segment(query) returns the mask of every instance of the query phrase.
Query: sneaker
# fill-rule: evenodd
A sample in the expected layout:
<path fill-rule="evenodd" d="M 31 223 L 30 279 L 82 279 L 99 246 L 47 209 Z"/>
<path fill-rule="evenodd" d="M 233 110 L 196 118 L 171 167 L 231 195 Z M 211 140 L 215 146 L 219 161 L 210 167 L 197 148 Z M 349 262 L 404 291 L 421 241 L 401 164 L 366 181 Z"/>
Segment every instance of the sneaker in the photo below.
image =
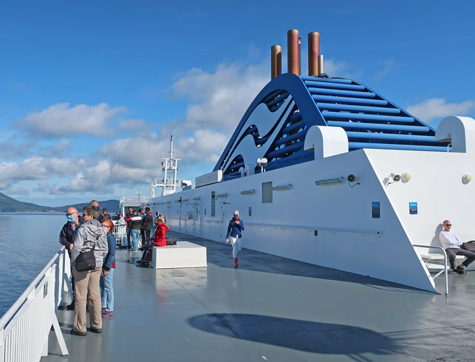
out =
<path fill-rule="evenodd" d="M 459 266 L 457 266 L 456 271 L 458 274 L 465 275 L 467 274 L 465 270 Z"/>
<path fill-rule="evenodd" d="M 98 328 L 100 329 L 92 328 L 93 327 L 89 328 L 89 332 L 90 331 L 94 333 L 102 333 L 102 329 Z"/>
<path fill-rule="evenodd" d="M 114 316 L 113 315 L 113 311 L 103 311 L 102 314 L 102 318 L 106 318 Z"/>

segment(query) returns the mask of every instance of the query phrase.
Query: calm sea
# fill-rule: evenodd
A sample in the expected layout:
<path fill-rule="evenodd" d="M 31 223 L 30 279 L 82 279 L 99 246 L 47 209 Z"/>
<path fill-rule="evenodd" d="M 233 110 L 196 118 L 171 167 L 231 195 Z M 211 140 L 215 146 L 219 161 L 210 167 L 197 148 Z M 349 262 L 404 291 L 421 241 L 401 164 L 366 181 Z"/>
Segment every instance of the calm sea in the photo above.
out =
<path fill-rule="evenodd" d="M 62 227 L 67 221 L 64 213 L 0 213 L 0 317 L 5 313 L 59 250 L 62 246 L 59 242 L 59 234 Z"/>

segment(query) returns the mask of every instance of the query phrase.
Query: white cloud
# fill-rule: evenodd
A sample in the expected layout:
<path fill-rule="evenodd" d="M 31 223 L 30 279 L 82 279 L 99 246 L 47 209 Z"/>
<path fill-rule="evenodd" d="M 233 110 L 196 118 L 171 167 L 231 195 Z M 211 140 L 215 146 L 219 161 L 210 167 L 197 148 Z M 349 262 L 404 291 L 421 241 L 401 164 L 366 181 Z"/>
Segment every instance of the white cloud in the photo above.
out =
<path fill-rule="evenodd" d="M 117 140 L 104 144 L 99 150 L 102 155 L 109 158 L 113 163 L 132 168 L 149 168 L 158 167 L 158 160 L 166 156 L 169 148 L 169 142 L 166 136 L 160 137 L 155 133 L 146 134 Z"/>
<path fill-rule="evenodd" d="M 263 87 L 270 79 L 263 65 L 246 67 L 238 64 L 221 64 L 213 74 L 199 69 L 193 69 L 183 75 L 172 87 L 174 95 L 178 97 L 187 99 L 191 102 L 186 111 L 186 118 L 181 126 L 190 129 L 212 129 L 216 128 L 226 131 L 234 130 L 235 126 L 239 123 L 247 108 Z"/>
<path fill-rule="evenodd" d="M 80 135 L 88 135 L 96 137 L 104 137 L 108 131 L 108 122 L 119 113 L 126 112 L 126 107 L 121 107 L 111 108 L 105 103 L 98 104 L 97 106 L 89 106 L 82 104 L 72 107 L 67 103 L 58 103 L 38 113 L 30 113 L 25 117 L 15 122 L 14 126 L 26 129 L 24 130 L 36 137 L 74 137 Z"/>
<path fill-rule="evenodd" d="M 27 157 L 31 155 L 32 153 L 31 149 L 37 146 L 37 140 L 30 140 L 26 142 L 23 141 L 17 137 L 12 137 L 0 143 L 0 159 L 6 160 L 10 160 L 18 158 Z"/>
<path fill-rule="evenodd" d="M 146 183 L 155 177 L 159 177 L 161 175 L 160 166 L 157 165 L 158 168 L 152 169 L 136 168 L 124 166 L 119 164 L 112 165 L 111 172 L 109 182 L 124 185 L 128 185 L 140 183 Z M 160 162 L 157 158 L 157 164 Z"/>
<path fill-rule="evenodd" d="M 373 79 L 377 82 L 378 82 L 385 77 L 393 73 L 395 67 L 396 61 L 393 59 L 389 59 L 384 63 L 384 67 L 373 75 Z"/>
<path fill-rule="evenodd" d="M 197 130 L 192 136 L 178 139 L 177 148 L 179 151 L 180 157 L 184 157 L 185 161 L 192 161 L 189 163 L 194 163 L 204 161 L 210 163 L 216 163 L 228 142 L 229 137 L 223 133 L 211 130 Z"/>
<path fill-rule="evenodd" d="M 347 72 L 348 68 L 349 68 L 348 64 L 344 61 L 340 61 L 329 59 L 328 60 L 324 60 L 323 64 L 324 66 L 324 73 L 328 74 L 330 76 L 335 76 L 342 77 L 345 72 Z"/>
<path fill-rule="evenodd" d="M 10 195 L 29 195 L 29 190 L 28 190 L 23 187 L 14 187 L 7 190 L 7 193 Z"/>
<path fill-rule="evenodd" d="M 55 177 L 68 177 L 87 167 L 87 163 L 94 162 L 83 159 L 56 158 L 47 158 L 35 156 L 22 160 L 24 161 L 18 163 L 14 162 L 0 162 L 0 184 L 5 188 L 16 182 L 27 180 L 48 180 Z M 45 186 L 43 183 L 42 185 L 43 189 Z"/>
<path fill-rule="evenodd" d="M 50 188 L 49 185 L 45 182 L 38 182 L 38 183 L 37 187 L 33 189 L 33 191 L 38 192 L 49 192 Z"/>
<path fill-rule="evenodd" d="M 98 191 L 106 187 L 107 183 L 105 182 L 110 174 L 110 163 L 106 160 L 100 160 L 97 164 L 82 171 L 71 177 L 69 184 L 65 189 L 70 192 L 87 191 Z"/>
<path fill-rule="evenodd" d="M 127 120 L 121 120 L 118 125 L 120 129 L 126 130 L 137 131 L 143 130 L 148 128 L 146 124 L 146 121 L 142 119 L 129 119 Z"/>
<path fill-rule="evenodd" d="M 445 99 L 439 98 L 432 98 L 424 101 L 418 104 L 412 105 L 407 107 L 407 111 L 423 121 L 423 122 L 430 123 L 439 118 L 443 118 L 447 116 L 456 115 L 467 115 L 471 110 L 475 108 L 475 101 L 467 101 L 460 103 L 447 103 Z"/>

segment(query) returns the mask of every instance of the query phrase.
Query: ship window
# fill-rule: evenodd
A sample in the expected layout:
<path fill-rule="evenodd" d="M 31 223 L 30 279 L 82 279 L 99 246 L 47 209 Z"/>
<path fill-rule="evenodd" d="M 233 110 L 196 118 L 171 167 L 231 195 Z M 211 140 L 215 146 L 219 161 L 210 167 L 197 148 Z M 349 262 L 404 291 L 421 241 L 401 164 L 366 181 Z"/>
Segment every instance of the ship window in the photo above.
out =
<path fill-rule="evenodd" d="M 273 199 L 272 186 L 272 182 L 264 182 L 266 183 L 262 183 L 262 203 L 272 203 Z"/>
<path fill-rule="evenodd" d="M 217 216 L 215 214 L 215 204 L 216 200 L 215 197 L 215 193 L 213 190 L 211 193 L 211 216 L 213 217 Z"/>

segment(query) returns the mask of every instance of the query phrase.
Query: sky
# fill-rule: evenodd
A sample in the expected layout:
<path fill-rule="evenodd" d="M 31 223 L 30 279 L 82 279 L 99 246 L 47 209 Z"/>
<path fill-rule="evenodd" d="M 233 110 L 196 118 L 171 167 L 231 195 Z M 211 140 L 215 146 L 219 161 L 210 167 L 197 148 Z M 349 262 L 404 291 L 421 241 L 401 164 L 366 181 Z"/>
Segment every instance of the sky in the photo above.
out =
<path fill-rule="evenodd" d="M 217 1 L 105 0 L 98 1 L 17 0 L 0 2 L 0 192 L 22 201 L 48 206 L 59 206 L 96 199 L 101 200 L 118 199 L 122 196 L 149 196 L 150 179 L 162 177 L 161 162 L 168 155 L 170 134 L 174 135 L 175 157 L 180 158 L 179 178 L 191 180 L 212 171 L 235 128 L 253 99 L 270 80 L 270 48 L 278 43 L 283 49 L 283 71 L 286 72 L 287 30 L 298 29 L 302 40 L 302 74 L 307 74 L 307 34 L 316 31 L 320 33 L 321 52 L 324 56 L 324 71 L 331 76 L 346 77 L 360 82 L 434 127 L 446 116 L 454 115 L 475 117 L 475 27 L 473 23 L 475 5 L 474 1 L 368 0 Z"/>

